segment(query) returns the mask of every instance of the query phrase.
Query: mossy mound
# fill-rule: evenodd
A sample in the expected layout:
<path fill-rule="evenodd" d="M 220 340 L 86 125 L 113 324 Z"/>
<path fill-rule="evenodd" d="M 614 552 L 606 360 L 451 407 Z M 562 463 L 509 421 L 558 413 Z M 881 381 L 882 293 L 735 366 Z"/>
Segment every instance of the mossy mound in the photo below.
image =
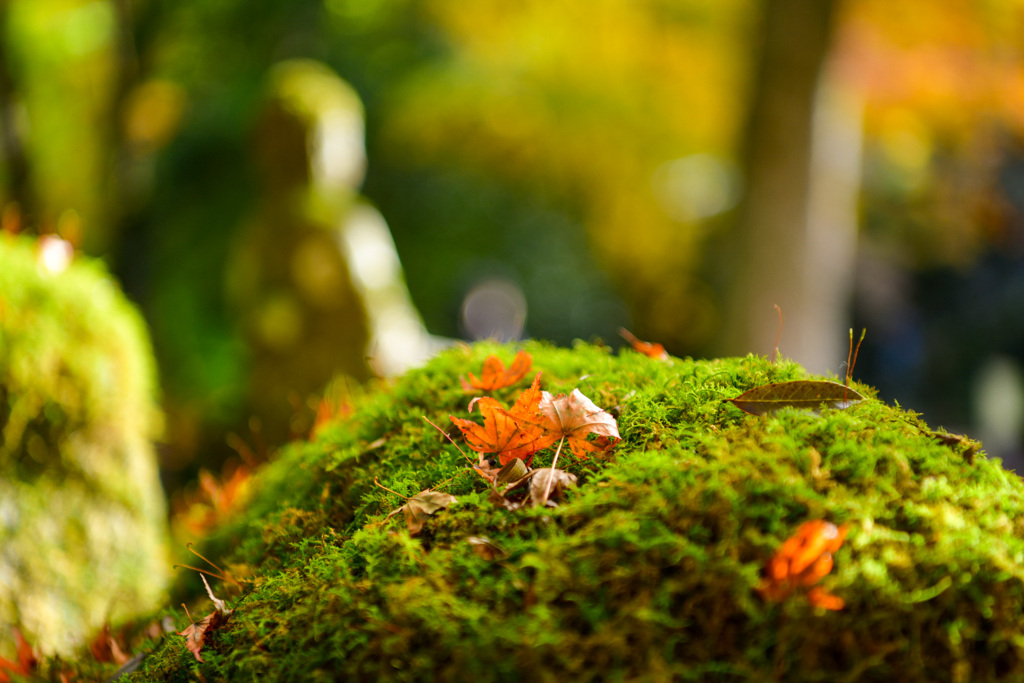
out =
<path fill-rule="evenodd" d="M 557 508 L 508 510 L 489 501 L 487 484 L 423 417 L 447 428 L 449 414 L 479 420 L 458 380 L 495 351 L 507 363 L 514 349 L 486 344 L 451 350 L 396 383 L 360 398 L 350 416 L 311 442 L 292 445 L 261 473 L 250 508 L 207 545 L 207 556 L 250 582 L 230 602 L 235 609 L 228 622 L 207 634 L 198 663 L 180 636 L 168 635 L 131 680 L 285 680 L 590 681 L 603 680 L 978 681 L 1024 679 L 1024 561 L 1022 481 L 963 440 L 936 434 L 912 414 L 870 398 L 844 410 L 782 410 L 764 418 L 745 414 L 724 400 L 763 384 L 805 377 L 799 365 L 757 358 L 657 361 L 627 350 L 618 355 L 584 344 L 570 350 L 527 344 L 546 390 L 566 393 L 577 387 L 616 418 L 623 439 L 608 456 L 575 463 L 563 452 L 561 461 L 580 481 Z M 757 591 L 765 561 L 809 518 L 849 524 L 849 534 L 821 586 L 846 602 L 838 612 L 816 608 L 801 591 L 780 603 L 765 602 Z M 459 501 L 430 517 L 420 535 L 411 537 L 401 516 L 384 517 L 404 501 L 374 485 L 374 480 L 407 496 L 438 485 Z M 508 406 L 525 386 L 527 381 L 495 393 Z M 496 555 L 476 552 L 470 538 L 488 538 Z M 214 609 L 206 598 L 195 600 L 195 619 Z M 192 575 L 184 580 L 197 597 L 202 587 Z M 551 450 L 538 455 L 534 466 L 550 464 Z M 173 611 L 179 629 L 187 625 L 182 612 Z"/>
<path fill-rule="evenodd" d="M 159 426 L 152 353 L 141 319 L 99 264 L 80 259 L 62 272 L 52 273 L 40 262 L 37 242 L 0 235 L 0 588 L 0 633 L 6 646 L 12 625 L 18 625 L 42 652 L 69 652 L 104 621 L 152 610 L 163 598 L 168 575 L 166 543 L 166 508 L 151 442 Z"/>

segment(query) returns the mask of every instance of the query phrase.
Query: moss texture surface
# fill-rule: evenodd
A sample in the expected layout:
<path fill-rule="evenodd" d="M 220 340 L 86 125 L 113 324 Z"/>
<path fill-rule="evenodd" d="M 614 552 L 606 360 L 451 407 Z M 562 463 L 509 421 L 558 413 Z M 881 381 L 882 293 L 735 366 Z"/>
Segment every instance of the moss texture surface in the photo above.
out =
<path fill-rule="evenodd" d="M 259 475 L 251 505 L 207 544 L 206 555 L 247 582 L 239 594 L 214 585 L 235 609 L 227 623 L 208 634 L 199 664 L 178 635 L 164 636 L 131 681 L 223 680 L 510 681 L 686 680 L 705 681 L 979 681 L 1024 679 L 1024 509 L 1022 481 L 964 441 L 937 435 L 912 414 L 870 398 L 845 410 L 784 410 L 763 418 L 743 413 L 724 400 L 766 383 L 806 377 L 798 365 L 759 358 L 660 361 L 585 345 L 566 350 L 528 343 L 544 389 L 561 394 L 577 388 L 616 417 L 623 439 L 608 456 L 580 462 L 562 454 L 560 462 L 580 480 L 558 508 L 507 510 L 488 501 L 488 486 L 423 416 L 448 429 L 448 414 L 476 419 L 458 377 L 479 370 L 488 353 L 510 361 L 515 349 L 486 344 L 449 350 L 420 370 L 356 400 L 352 414 L 310 442 L 291 445 Z M 839 612 L 823 611 L 799 593 L 780 603 L 765 602 L 756 591 L 766 561 L 785 539 L 809 518 L 849 524 L 849 534 L 822 586 L 847 603 Z M 404 501 L 374 485 L 374 480 L 407 496 L 437 485 L 459 501 L 431 516 L 420 536 L 410 536 L 401 515 L 384 518 Z M 197 620 L 213 609 L 194 575 L 182 575 Z M 498 555 L 478 553 L 469 538 L 489 538 Z M 507 406 L 529 382 L 495 392 Z M 181 610 L 169 610 L 180 630 L 188 624 Z M 550 464 L 551 450 L 538 455 L 534 466 Z"/>
<path fill-rule="evenodd" d="M 100 265 L 81 259 L 61 273 L 53 274 L 40 265 L 35 241 L 0 234 L 0 631 L 6 646 L 11 625 L 18 624 L 43 652 L 68 652 L 107 619 L 121 618 L 155 608 L 163 596 L 169 572 L 166 548 L 166 509 L 151 440 L 159 427 L 152 354 L 142 320 Z"/>

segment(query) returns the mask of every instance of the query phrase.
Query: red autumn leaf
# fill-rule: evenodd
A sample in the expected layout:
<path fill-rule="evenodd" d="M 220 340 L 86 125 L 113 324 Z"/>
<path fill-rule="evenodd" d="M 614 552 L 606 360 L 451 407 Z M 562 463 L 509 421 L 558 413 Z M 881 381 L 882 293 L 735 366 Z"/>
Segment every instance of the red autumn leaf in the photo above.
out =
<path fill-rule="evenodd" d="M 516 355 L 507 370 L 501 360 L 497 356 L 492 355 L 485 359 L 482 373 L 479 379 L 471 373 L 467 373 L 469 382 L 461 378 L 462 387 L 467 391 L 474 389 L 486 391 L 491 391 L 509 386 L 517 382 L 524 377 L 532 365 L 532 357 L 524 349 Z"/>
<path fill-rule="evenodd" d="M 847 525 L 838 526 L 823 520 L 813 520 L 803 523 L 792 536 L 786 540 L 766 563 L 764 580 L 757 590 L 769 601 L 782 601 L 798 589 L 812 587 L 807 593 L 808 599 L 817 606 L 831 610 L 841 609 L 844 604 L 842 599 L 829 593 L 819 586 L 813 586 L 830 572 L 833 566 L 832 554 L 840 548 L 848 531 Z"/>
<path fill-rule="evenodd" d="M 13 629 L 16 642 L 17 662 L 0 657 L 0 683 L 9 683 L 11 674 L 22 676 L 28 676 L 35 668 L 38 661 L 31 646 L 24 637 L 18 628 Z"/>
<path fill-rule="evenodd" d="M 536 452 L 554 443 L 560 437 L 547 435 L 540 429 L 541 417 L 538 412 L 541 395 L 539 384 L 541 374 L 537 373 L 531 387 L 522 393 L 511 410 L 505 410 L 497 400 L 489 397 L 476 398 L 469 406 L 477 405 L 485 423 L 480 425 L 470 420 L 450 416 L 450 420 L 461 430 L 469 447 L 480 454 L 495 454 L 503 466 L 513 458 L 524 459 L 528 466 Z"/>
<path fill-rule="evenodd" d="M 543 419 L 540 425 L 546 435 L 546 446 L 564 437 L 577 458 L 586 459 L 588 454 L 609 450 L 620 438 L 616 421 L 610 414 L 597 406 L 576 388 L 571 394 L 554 396 L 547 392 L 543 392 L 539 405 L 539 410 Z M 587 440 L 590 434 L 597 435 L 595 440 Z"/>
<path fill-rule="evenodd" d="M 669 355 L 662 344 L 642 341 L 636 337 L 630 332 L 624 328 L 619 328 L 620 335 L 628 341 L 634 350 L 649 357 L 659 360 L 669 360 Z"/>
<path fill-rule="evenodd" d="M 204 645 L 206 637 L 209 633 L 224 624 L 232 613 L 233 609 L 228 609 L 225 601 L 214 596 L 205 576 L 201 576 L 208 593 L 215 606 L 215 611 L 197 622 L 193 623 L 183 631 L 175 633 L 186 638 L 186 648 L 192 652 L 198 662 L 204 662 L 200 653 Z"/>

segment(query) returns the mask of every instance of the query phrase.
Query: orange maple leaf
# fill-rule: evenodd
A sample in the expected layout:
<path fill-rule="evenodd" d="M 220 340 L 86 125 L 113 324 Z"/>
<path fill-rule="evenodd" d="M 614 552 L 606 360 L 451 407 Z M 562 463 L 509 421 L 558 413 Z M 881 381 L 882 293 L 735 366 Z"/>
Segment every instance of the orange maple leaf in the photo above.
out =
<path fill-rule="evenodd" d="M 785 541 L 767 562 L 765 568 L 765 578 L 757 589 L 767 600 L 780 601 L 785 599 L 799 588 L 810 588 L 806 595 L 814 605 L 831 610 L 840 610 L 844 605 L 844 601 L 815 584 L 831 571 L 833 564 L 832 554 L 840 548 L 848 532 L 847 525 L 838 526 L 823 520 L 810 520 L 801 525 L 793 535 Z"/>
<path fill-rule="evenodd" d="M 548 445 L 565 437 L 575 457 L 585 460 L 589 454 L 608 450 L 621 439 L 614 417 L 596 405 L 576 388 L 571 394 L 554 396 L 547 392 L 543 392 L 538 408 L 543 421 L 538 425 L 545 435 Z M 587 439 L 592 433 L 597 437 L 593 440 Z"/>
<path fill-rule="evenodd" d="M 629 342 L 633 349 L 642 354 L 658 360 L 669 360 L 669 355 L 662 344 L 658 343 L 646 342 L 639 339 L 626 329 L 620 327 L 619 330 L 620 335 Z"/>
<path fill-rule="evenodd" d="M 497 356 L 492 355 L 485 359 L 482 373 L 479 379 L 471 373 L 467 373 L 468 380 L 459 378 L 465 391 L 476 389 L 486 391 L 491 391 L 509 386 L 517 382 L 524 377 L 532 365 L 532 357 L 523 349 L 515 357 L 507 370 L 501 360 Z"/>
<path fill-rule="evenodd" d="M 540 381 L 541 373 L 537 373 L 531 387 L 523 391 L 511 410 L 504 409 L 500 402 L 490 397 L 475 398 L 470 404 L 470 409 L 477 404 L 484 419 L 484 425 L 450 415 L 450 419 L 462 432 L 469 447 L 480 454 L 495 454 L 502 465 L 515 458 L 523 459 L 529 465 L 536 452 L 552 444 L 559 437 L 546 434 L 538 426 L 542 419 L 537 408 L 541 400 Z"/>

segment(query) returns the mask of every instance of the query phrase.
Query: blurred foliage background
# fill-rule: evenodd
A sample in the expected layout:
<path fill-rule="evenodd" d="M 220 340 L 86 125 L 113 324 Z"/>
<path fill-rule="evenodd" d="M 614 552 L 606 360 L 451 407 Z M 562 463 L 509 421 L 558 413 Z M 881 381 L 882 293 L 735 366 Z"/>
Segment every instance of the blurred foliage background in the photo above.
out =
<path fill-rule="evenodd" d="M 1020 0 L 723 0 L 520 0 L 5 0 L 0 5 L 0 192 L 8 227 L 58 233 L 108 262 L 149 321 L 157 350 L 168 422 L 162 461 L 171 486 L 226 458 L 228 432 L 257 452 L 310 429 L 318 393 L 340 372 L 340 393 L 455 338 L 532 336 L 566 344 L 577 338 L 620 344 L 620 325 L 683 356 L 774 351 L 777 303 L 785 315 L 780 351 L 815 371 L 842 374 L 850 326 L 869 330 L 856 375 L 931 422 L 987 439 L 989 450 L 1017 466 L 1024 413 L 1024 3 Z M 416 352 L 385 363 L 388 348 Z"/>

